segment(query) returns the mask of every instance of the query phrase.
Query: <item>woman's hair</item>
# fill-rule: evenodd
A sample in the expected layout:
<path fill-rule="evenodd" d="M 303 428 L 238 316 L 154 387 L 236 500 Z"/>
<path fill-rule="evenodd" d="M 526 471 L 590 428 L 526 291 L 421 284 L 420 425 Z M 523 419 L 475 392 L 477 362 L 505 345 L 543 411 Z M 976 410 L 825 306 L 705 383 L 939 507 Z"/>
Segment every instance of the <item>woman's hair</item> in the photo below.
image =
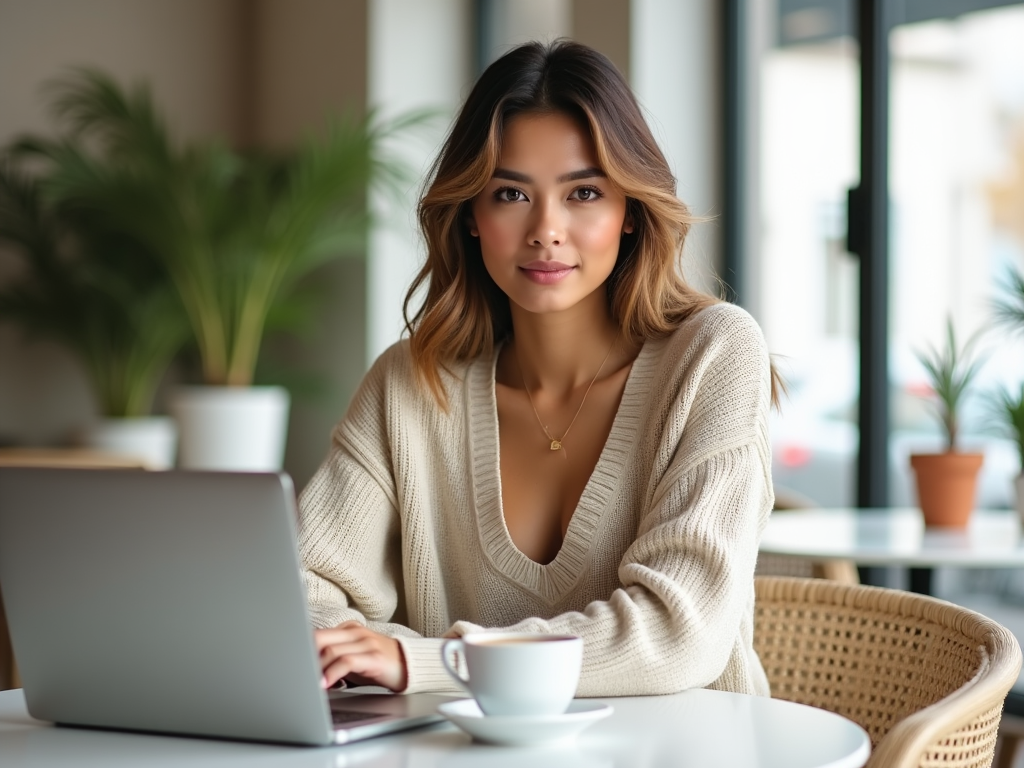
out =
<path fill-rule="evenodd" d="M 625 337 L 637 340 L 666 336 L 694 312 L 719 301 L 688 286 L 676 268 L 693 216 L 676 195 L 675 179 L 622 75 L 605 56 L 582 44 L 563 40 L 547 45 L 534 42 L 517 47 L 490 65 L 474 86 L 431 169 L 430 183 L 418 207 L 418 219 L 427 244 L 427 259 L 406 295 L 404 310 L 415 368 L 443 407 L 446 403 L 440 371 L 452 363 L 487 353 L 512 331 L 509 299 L 492 280 L 483 263 L 479 240 L 469 233 L 472 200 L 490 180 L 499 159 L 503 134 L 511 118 L 524 114 L 565 114 L 578 120 L 592 137 L 601 169 L 627 197 L 627 215 L 634 232 L 622 236 L 617 261 L 606 284 L 611 317 Z M 424 302 L 410 319 L 409 309 L 417 291 L 426 284 Z"/>

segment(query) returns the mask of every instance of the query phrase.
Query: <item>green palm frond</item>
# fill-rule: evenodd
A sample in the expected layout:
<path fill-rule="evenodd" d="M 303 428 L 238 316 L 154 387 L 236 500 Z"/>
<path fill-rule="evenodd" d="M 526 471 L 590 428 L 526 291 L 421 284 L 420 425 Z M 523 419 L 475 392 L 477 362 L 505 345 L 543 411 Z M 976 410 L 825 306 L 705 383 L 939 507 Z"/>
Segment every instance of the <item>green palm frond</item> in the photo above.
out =
<path fill-rule="evenodd" d="M 176 295 L 172 293 L 157 258 L 129 234 L 108 226 L 104 219 L 71 204 L 65 196 L 69 187 L 100 189 L 111 174 L 111 168 L 69 140 L 54 141 L 28 137 L 9 148 L 0 164 L 0 239 L 24 262 L 16 277 L 0 287 L 0 316 L 19 324 L 29 335 L 51 339 L 66 346 L 84 365 L 103 413 L 110 416 L 138 416 L 148 414 L 157 382 L 187 336 L 187 326 Z M 42 176 L 29 175 L 21 166 L 26 161 L 43 164 Z"/>
<path fill-rule="evenodd" d="M 51 108 L 54 116 L 70 130 L 71 136 L 99 141 L 106 157 L 131 163 L 138 160 L 165 166 L 174 163 L 172 146 L 165 124 L 154 108 L 148 87 L 139 84 L 129 92 L 124 91 L 112 78 L 98 70 L 86 67 L 72 69 L 70 74 L 47 84 L 46 91 L 52 95 Z"/>
<path fill-rule="evenodd" d="M 1017 392 L 1003 388 L 989 394 L 988 403 L 991 414 L 1003 433 L 1015 442 L 1020 460 L 1022 471 L 1024 471 L 1024 384 L 1021 384 Z"/>
<path fill-rule="evenodd" d="M 388 120 L 350 114 L 332 121 L 320 138 L 308 138 L 288 155 L 240 154 L 217 142 L 176 144 L 145 86 L 126 90 L 98 70 L 79 69 L 50 86 L 53 112 L 68 130 L 57 140 L 23 137 L 11 147 L 9 155 L 47 168 L 39 183 L 36 202 L 78 230 L 88 252 L 108 248 L 105 264 L 120 264 L 125 280 L 112 269 L 89 276 L 92 291 L 103 285 L 110 303 L 127 301 L 126 292 L 145 276 L 132 266 L 159 264 L 158 275 L 169 280 L 195 339 L 207 384 L 251 384 L 267 323 L 289 314 L 275 309 L 277 302 L 287 303 L 303 277 L 332 259 L 364 250 L 370 218 L 366 198 L 375 187 L 390 195 L 412 184 L 412 171 L 389 147 L 395 138 L 432 121 L 437 113 L 423 111 Z M 135 259 L 123 248 L 130 241 L 150 257 Z M 39 236 L 39 232 L 18 233 L 12 228 L 9 238 Z"/>
<path fill-rule="evenodd" d="M 993 307 L 995 318 L 997 322 L 1018 332 L 1024 332 L 1024 274 L 1016 270 L 1009 270 L 1002 288 L 1002 296 L 994 300 Z"/>
<path fill-rule="evenodd" d="M 78 318 L 82 311 L 80 294 L 77 289 L 79 279 L 77 267 L 62 257 L 58 250 L 58 242 L 65 234 L 60 222 L 44 206 L 37 187 L 28 176 L 5 160 L 0 167 L 0 240 L 24 259 L 23 270 L 13 279 L 6 282 L 0 294 L 0 317 L 17 322 L 31 334 L 54 338 L 73 347 L 80 346 Z"/>

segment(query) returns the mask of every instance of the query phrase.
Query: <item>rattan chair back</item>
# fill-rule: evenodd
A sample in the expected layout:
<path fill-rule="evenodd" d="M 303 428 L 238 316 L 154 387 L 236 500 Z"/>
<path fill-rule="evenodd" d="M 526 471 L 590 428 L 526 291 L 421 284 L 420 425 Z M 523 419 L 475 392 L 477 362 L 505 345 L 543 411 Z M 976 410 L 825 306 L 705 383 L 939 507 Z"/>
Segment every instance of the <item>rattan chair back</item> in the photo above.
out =
<path fill-rule="evenodd" d="M 868 768 L 981 768 L 992 764 L 1002 704 L 1021 667 L 1021 649 L 1009 630 L 977 613 L 937 599 L 906 592 L 813 579 L 757 577 L 754 644 L 770 681 L 772 696 L 834 711 L 862 725 L 870 736 L 873 748 Z"/>

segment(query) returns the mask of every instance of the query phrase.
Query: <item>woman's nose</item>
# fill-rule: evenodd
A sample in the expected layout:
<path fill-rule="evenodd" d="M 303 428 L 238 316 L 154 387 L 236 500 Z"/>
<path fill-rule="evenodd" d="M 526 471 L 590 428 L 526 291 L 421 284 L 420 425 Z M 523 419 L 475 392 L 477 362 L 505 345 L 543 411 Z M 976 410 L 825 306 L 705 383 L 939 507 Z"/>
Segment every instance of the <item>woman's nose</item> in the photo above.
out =
<path fill-rule="evenodd" d="M 529 245 L 545 248 L 565 244 L 565 213 L 561 205 L 557 202 L 552 201 L 543 203 L 535 209 L 536 213 L 528 234 Z"/>

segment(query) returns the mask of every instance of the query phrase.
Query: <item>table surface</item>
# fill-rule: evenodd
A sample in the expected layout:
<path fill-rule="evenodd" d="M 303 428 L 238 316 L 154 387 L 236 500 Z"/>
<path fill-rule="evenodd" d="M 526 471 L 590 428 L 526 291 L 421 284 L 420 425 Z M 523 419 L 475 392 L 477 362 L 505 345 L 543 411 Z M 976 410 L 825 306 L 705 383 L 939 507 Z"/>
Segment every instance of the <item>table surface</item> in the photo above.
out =
<path fill-rule="evenodd" d="M 914 508 L 870 509 L 843 508 L 777 511 L 773 513 L 762 537 L 760 548 L 762 552 L 821 560 L 847 559 L 866 566 L 896 565 L 914 567 L 935 567 L 946 566 L 982 568 L 1015 567 L 1024 566 L 1024 544 L 1022 540 L 1020 519 L 1014 510 L 975 510 L 966 529 L 925 528 L 920 510 Z"/>
<path fill-rule="evenodd" d="M 279 765 L 294 768 L 396 768 L 401 765 L 422 768 L 659 768 L 671 766 L 787 768 L 860 768 L 870 754 L 868 736 L 859 726 L 831 712 L 778 700 L 707 690 L 693 690 L 674 695 L 607 699 L 615 713 L 584 731 L 573 744 L 550 747 L 502 747 L 479 744 L 448 723 L 336 747 L 293 747 L 57 727 L 29 718 L 21 689 L 0 692 L 0 765 L 12 768 L 54 768 L 64 766 L 117 768 L 131 766 L 209 768 L 274 768 Z"/>

